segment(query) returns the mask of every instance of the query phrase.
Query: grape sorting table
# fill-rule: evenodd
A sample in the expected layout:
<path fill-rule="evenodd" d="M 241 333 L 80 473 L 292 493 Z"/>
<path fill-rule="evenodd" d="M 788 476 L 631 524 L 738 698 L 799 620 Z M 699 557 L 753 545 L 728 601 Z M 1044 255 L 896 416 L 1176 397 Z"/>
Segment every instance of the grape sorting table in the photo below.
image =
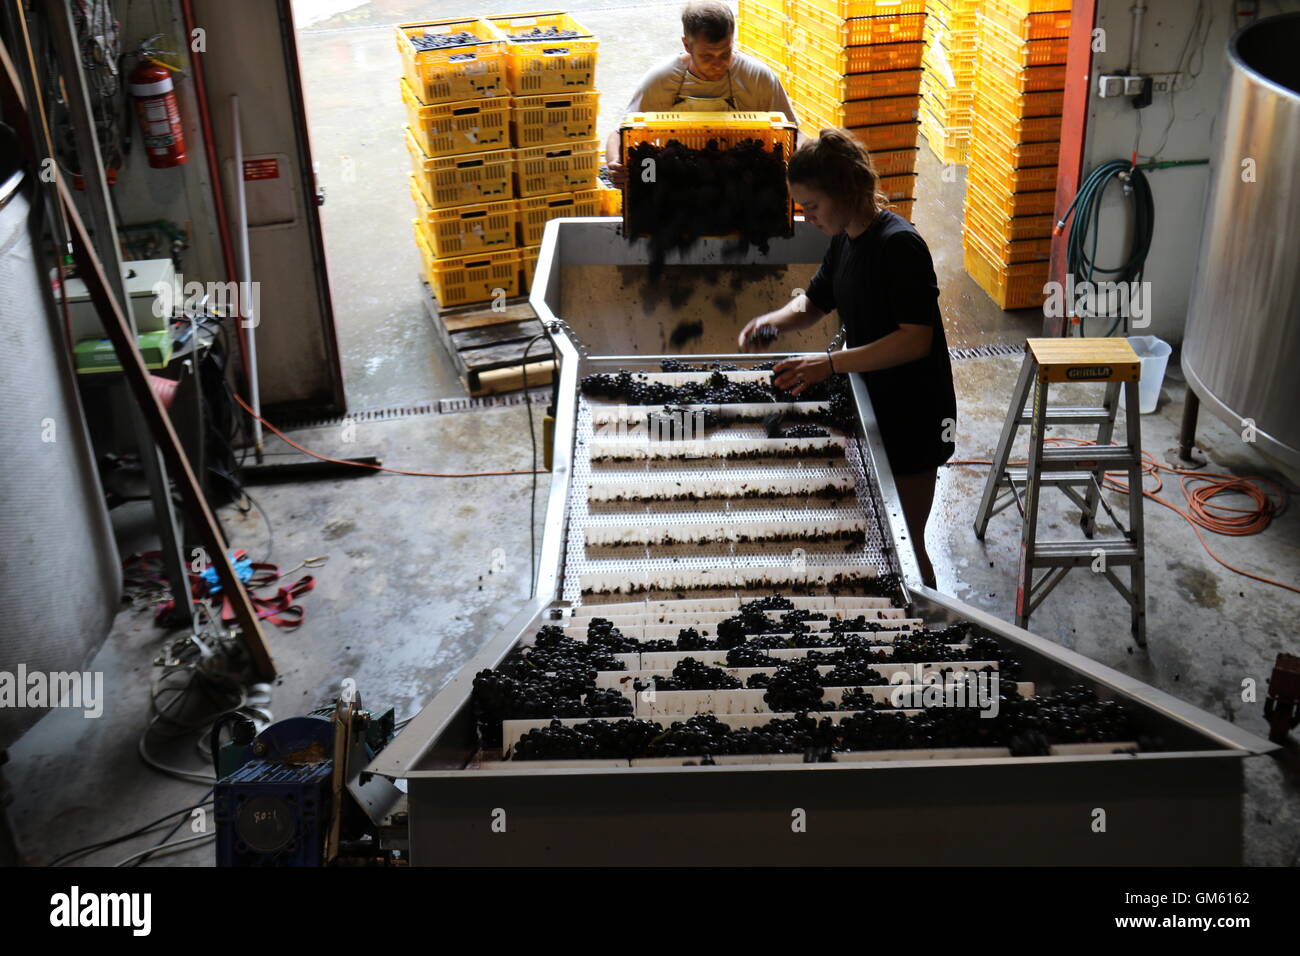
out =
<path fill-rule="evenodd" d="M 634 427 L 644 410 L 587 398 L 579 384 L 589 374 L 630 369 L 676 385 L 694 373 L 658 371 L 667 348 L 591 355 L 586 341 L 610 337 L 609 323 L 573 325 L 564 307 L 569 266 L 634 270 L 644 264 L 643 251 L 619 238 L 617 219 L 571 219 L 548 223 L 531 299 L 561 358 L 553 466 L 535 598 L 459 672 L 368 769 L 408 782 L 410 855 L 414 864 L 1230 864 L 1241 862 L 1242 758 L 1273 749 L 1267 742 L 1112 669 L 921 585 L 866 389 L 853 380 L 854 423 L 848 434 L 816 438 L 767 438 L 755 407 L 730 405 L 734 418 L 685 441 L 648 442 Z M 1020 661 L 1017 687 L 1023 697 L 1081 684 L 1123 707 L 1142 731 L 1142 740 L 1058 745 L 1039 756 L 1013 756 L 1006 748 L 854 749 L 834 753 L 832 762 L 807 762 L 803 754 L 725 755 L 707 765 L 681 756 L 554 760 L 511 760 L 521 737 L 550 720 L 503 720 L 500 746 L 481 743 L 471 698 L 474 674 L 495 667 L 549 624 L 582 641 L 593 618 L 606 618 L 628 639 L 674 638 L 687 626 L 706 638 L 745 601 L 777 592 L 818 619 L 803 622 L 819 638 L 859 615 L 870 621 L 870 642 L 887 652 L 878 673 L 912 686 L 942 670 L 997 670 L 997 661 L 888 661 L 890 645 L 918 629 L 960 625 Z M 688 656 L 743 681 L 764 668 L 728 667 L 725 650 L 647 650 L 615 655 L 625 669 L 598 672 L 596 686 L 626 694 L 639 718 L 667 723 L 708 712 L 733 729 L 756 727 L 776 717 L 759 689 L 642 691 Z M 817 262 L 819 239 L 799 222 L 794 237 L 740 256 L 742 266 Z M 704 240 L 680 265 L 737 261 L 718 240 Z M 678 354 L 684 361 L 754 364 L 754 356 Z M 766 650 L 774 664 L 808 654 L 795 645 Z M 864 691 L 881 702 L 896 688 L 877 684 Z M 840 700 L 851 688 L 831 686 L 825 697 Z M 853 716 L 838 708 L 824 714 L 837 723 Z M 740 370 L 737 380 L 769 374 Z"/>

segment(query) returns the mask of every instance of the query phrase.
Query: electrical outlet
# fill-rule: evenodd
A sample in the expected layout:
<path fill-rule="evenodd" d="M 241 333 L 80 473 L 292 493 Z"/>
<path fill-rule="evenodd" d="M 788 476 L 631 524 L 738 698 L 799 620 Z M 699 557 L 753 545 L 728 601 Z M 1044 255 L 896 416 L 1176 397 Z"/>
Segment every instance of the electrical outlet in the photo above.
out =
<path fill-rule="evenodd" d="M 1157 73 L 1150 74 L 1153 82 L 1152 90 L 1154 94 L 1168 94 L 1181 90 L 1184 86 L 1182 73 Z"/>
<path fill-rule="evenodd" d="M 1140 95 L 1143 91 L 1145 77 L 1140 75 L 1136 76 L 1124 76 L 1124 95 L 1129 96 L 1135 96 Z"/>
<path fill-rule="evenodd" d="M 1124 82 L 1125 78 L 1123 75 L 1110 74 L 1099 76 L 1099 96 L 1103 98 L 1118 97 L 1124 95 Z"/>

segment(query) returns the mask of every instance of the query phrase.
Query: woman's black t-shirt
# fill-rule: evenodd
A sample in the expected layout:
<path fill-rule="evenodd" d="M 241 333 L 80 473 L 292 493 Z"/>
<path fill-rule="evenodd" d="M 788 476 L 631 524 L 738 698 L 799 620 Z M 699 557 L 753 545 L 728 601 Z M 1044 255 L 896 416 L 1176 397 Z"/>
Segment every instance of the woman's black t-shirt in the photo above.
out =
<path fill-rule="evenodd" d="M 872 224 L 855 239 L 842 233 L 833 238 L 822 264 L 806 291 L 810 303 L 825 312 L 838 311 L 850 347 L 866 345 L 898 330 L 901 324 L 929 325 L 933 331 L 930 353 L 923 358 L 892 368 L 864 373 L 892 472 L 904 475 L 937 467 L 953 455 L 956 412 L 956 401 L 949 355 L 938 303 L 938 288 L 930 252 L 921 236 L 908 221 L 888 210 L 882 210 Z"/>

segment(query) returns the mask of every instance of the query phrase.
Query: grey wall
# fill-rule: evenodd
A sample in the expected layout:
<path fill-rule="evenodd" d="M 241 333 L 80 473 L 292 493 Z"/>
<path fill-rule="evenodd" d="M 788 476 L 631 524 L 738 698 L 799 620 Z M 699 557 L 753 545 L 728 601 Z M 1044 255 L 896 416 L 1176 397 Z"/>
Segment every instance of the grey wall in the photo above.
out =
<path fill-rule="evenodd" d="M 1156 95 L 1150 107 L 1135 111 L 1126 98 L 1102 99 L 1096 95 L 1096 76 L 1128 67 L 1133 0 L 1099 0 L 1097 26 L 1105 30 L 1106 52 L 1094 54 L 1083 174 L 1112 158 L 1128 159 L 1136 146 L 1141 157 L 1172 160 L 1209 158 L 1215 138 L 1227 65 L 1225 45 L 1236 28 L 1231 0 L 1149 0 L 1135 72 L 1149 73 L 1175 72 L 1200 6 L 1203 10 L 1204 53 L 1197 53 L 1194 39 L 1183 57 L 1183 88 L 1172 94 Z M 1181 342 L 1193 277 L 1205 218 L 1209 166 L 1195 166 L 1147 172 L 1155 204 L 1155 234 L 1144 277 L 1151 282 L 1152 323 L 1142 334 L 1154 334 L 1174 344 Z M 1126 203 L 1116 183 L 1108 191 L 1102 207 L 1101 248 L 1123 249 L 1128 240 Z M 1262 0 L 1261 17 L 1300 9 L 1300 0 Z M 1099 256 L 1102 265 L 1116 265 L 1119 252 Z"/>

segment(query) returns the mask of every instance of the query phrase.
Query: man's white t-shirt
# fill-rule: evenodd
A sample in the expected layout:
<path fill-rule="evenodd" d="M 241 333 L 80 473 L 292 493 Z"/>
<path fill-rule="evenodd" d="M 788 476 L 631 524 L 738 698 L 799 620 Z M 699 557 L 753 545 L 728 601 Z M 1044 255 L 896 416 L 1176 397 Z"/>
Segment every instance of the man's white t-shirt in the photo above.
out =
<path fill-rule="evenodd" d="M 798 120 L 788 96 L 776 74 L 765 64 L 751 56 L 735 52 L 727 75 L 716 81 L 704 81 L 689 71 L 687 54 L 674 54 L 648 71 L 628 104 L 626 112 L 668 111 L 675 108 L 673 102 L 677 96 L 724 99 L 731 95 L 737 111 L 781 112 L 793 123 L 798 124 Z"/>

